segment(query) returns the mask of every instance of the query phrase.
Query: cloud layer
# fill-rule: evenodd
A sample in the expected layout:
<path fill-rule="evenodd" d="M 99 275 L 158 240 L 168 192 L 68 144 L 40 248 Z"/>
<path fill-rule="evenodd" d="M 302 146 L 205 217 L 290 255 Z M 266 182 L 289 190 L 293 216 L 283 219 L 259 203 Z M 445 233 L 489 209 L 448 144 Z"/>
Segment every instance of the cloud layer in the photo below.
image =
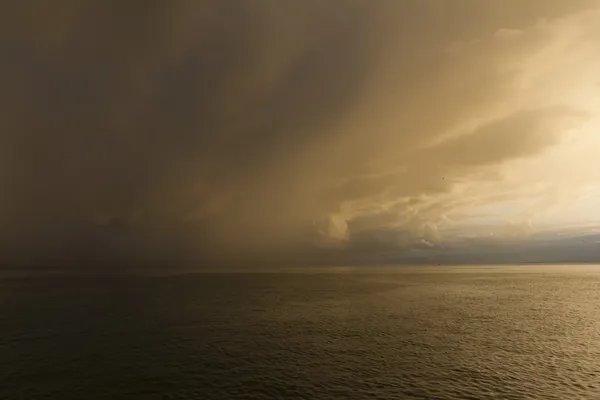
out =
<path fill-rule="evenodd" d="M 515 165 L 542 158 L 595 115 L 579 100 L 600 66 L 598 1 L 545 0 L 489 2 L 471 1 L 274 1 L 148 1 L 143 4 L 91 0 L 0 5 L 0 52 L 4 61 L 0 67 L 0 124 L 0 220 L 4 259 L 28 262 L 62 262 L 100 260 L 195 260 L 209 257 L 273 259 L 290 256 L 316 260 L 346 254 L 348 260 L 435 246 L 449 239 L 442 230 L 467 218 L 473 210 L 515 196 L 549 195 L 551 188 L 537 180 L 513 180 Z"/>

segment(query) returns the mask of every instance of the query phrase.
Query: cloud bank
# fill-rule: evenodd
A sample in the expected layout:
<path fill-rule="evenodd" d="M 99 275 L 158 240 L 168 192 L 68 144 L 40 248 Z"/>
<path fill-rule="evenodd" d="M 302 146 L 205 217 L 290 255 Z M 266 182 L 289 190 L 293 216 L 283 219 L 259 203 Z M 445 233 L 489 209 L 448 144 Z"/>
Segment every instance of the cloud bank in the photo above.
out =
<path fill-rule="evenodd" d="M 566 173 L 560 182 L 530 173 L 533 165 L 549 165 L 546 160 L 596 117 L 593 101 L 600 68 L 600 14 L 598 1 L 549 0 L 513 1 L 364 1 L 360 0 L 328 1 L 148 1 L 141 4 L 93 0 L 65 0 L 51 3 L 40 1 L 0 5 L 0 86 L 4 88 L 0 97 L 0 232 L 3 260 L 26 263 L 103 262 L 191 262 L 197 260 L 301 260 L 317 262 L 339 258 L 351 262 L 443 246 L 477 210 L 511 199 L 539 198 L 554 205 L 557 186 L 575 181 Z M 576 184 L 579 189 L 592 181 L 588 179 Z"/>

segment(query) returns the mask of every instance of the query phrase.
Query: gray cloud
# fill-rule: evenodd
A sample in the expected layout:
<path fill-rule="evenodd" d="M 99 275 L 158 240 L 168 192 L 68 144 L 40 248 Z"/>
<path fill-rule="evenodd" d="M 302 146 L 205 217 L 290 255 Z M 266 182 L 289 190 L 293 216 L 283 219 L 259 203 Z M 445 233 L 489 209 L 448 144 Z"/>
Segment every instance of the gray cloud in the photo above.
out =
<path fill-rule="evenodd" d="M 113 258 L 146 262 L 150 259 L 190 260 L 210 256 L 277 258 L 281 254 L 351 254 L 425 246 L 437 239 L 439 223 L 453 210 L 474 200 L 458 194 L 458 183 L 486 181 L 503 162 L 538 155 L 560 141 L 562 132 L 583 118 L 570 105 L 522 103 L 520 78 L 527 74 L 531 58 L 558 40 L 565 25 L 581 30 L 581 40 L 588 33 L 578 16 L 597 2 L 573 1 L 405 1 L 187 1 L 128 3 L 90 0 L 49 2 L 33 1 L 1 5 L 0 93 L 1 231 L 6 258 L 34 262 Z"/>

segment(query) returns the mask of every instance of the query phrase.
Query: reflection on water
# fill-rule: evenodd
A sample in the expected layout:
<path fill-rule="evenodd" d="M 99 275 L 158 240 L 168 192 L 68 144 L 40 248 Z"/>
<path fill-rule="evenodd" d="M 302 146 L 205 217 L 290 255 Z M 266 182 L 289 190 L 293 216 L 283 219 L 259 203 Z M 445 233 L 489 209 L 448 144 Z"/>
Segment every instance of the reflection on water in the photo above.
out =
<path fill-rule="evenodd" d="M 53 271 L 1 271 L 0 280 L 0 398 L 112 399 L 116 398 L 291 399 L 600 399 L 600 267 L 537 267 L 441 268 L 327 269 L 269 273 L 172 273 L 165 271 L 116 273 Z"/>

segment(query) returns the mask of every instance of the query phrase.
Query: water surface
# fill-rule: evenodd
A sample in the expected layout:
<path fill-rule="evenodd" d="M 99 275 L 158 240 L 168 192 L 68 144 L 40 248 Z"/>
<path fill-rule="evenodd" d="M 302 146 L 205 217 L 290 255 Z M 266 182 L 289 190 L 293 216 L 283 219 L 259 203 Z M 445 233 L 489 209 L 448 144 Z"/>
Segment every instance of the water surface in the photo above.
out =
<path fill-rule="evenodd" d="M 0 272 L 0 399 L 270 399 L 600 399 L 600 267 L 554 266 L 525 267 L 329 268 L 277 272 L 193 273 L 169 270 L 156 271 L 8 270 Z"/>

